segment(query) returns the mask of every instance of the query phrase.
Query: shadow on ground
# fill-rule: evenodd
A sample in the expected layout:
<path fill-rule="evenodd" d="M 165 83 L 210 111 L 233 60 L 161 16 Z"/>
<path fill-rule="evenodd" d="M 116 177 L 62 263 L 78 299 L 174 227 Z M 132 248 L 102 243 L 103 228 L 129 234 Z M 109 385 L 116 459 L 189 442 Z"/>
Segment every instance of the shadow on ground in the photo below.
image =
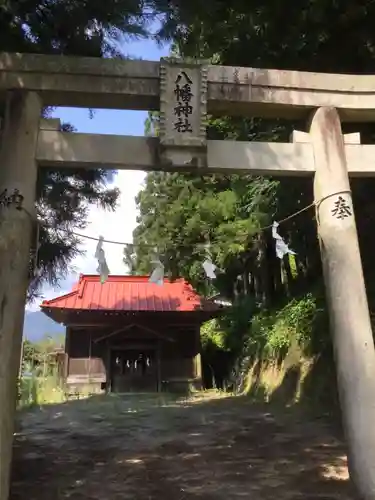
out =
<path fill-rule="evenodd" d="M 296 499 L 345 500 L 350 498 L 344 446 L 321 420 L 308 420 L 289 411 L 271 410 L 272 406 L 254 404 L 247 397 L 222 397 L 210 394 L 192 400 L 138 396 L 99 397 L 41 408 L 21 414 L 21 433 L 16 437 L 11 500 L 39 500 L 47 498 L 81 500 L 107 499 L 156 500 L 231 500 L 248 498 L 255 500 L 279 499 L 283 500 Z"/>

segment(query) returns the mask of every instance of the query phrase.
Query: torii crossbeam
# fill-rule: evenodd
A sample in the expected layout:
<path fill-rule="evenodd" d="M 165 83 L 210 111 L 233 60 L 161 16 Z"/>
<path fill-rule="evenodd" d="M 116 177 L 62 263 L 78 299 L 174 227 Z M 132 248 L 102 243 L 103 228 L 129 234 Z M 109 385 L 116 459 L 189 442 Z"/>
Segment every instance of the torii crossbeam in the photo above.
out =
<path fill-rule="evenodd" d="M 0 151 L 0 342 L 0 500 L 8 500 L 10 464 L 16 389 L 21 343 L 32 222 L 35 215 L 35 189 L 38 166 L 74 167 L 79 166 L 197 172 L 255 173 L 259 175 L 314 175 L 314 189 L 323 266 L 335 353 L 339 392 L 345 430 L 349 446 L 349 469 L 360 498 L 375 500 L 375 353 L 348 175 L 365 176 L 375 175 L 374 146 L 360 146 L 358 136 L 343 136 L 340 121 L 375 121 L 375 76 L 334 75 L 300 72 L 209 66 L 202 62 L 164 59 L 160 62 L 107 60 L 18 54 L 0 54 L 0 102 L 5 103 Z M 159 138 L 140 138 L 60 133 L 56 126 L 40 125 L 41 108 L 47 105 L 56 105 L 124 109 L 160 110 L 161 128 Z M 296 133 L 290 144 L 256 143 L 239 143 L 206 140 L 205 121 L 207 113 L 228 115 L 294 118 L 310 120 L 307 134 Z M 345 211 L 345 216 L 338 212 L 337 207 Z"/>
<path fill-rule="evenodd" d="M 283 118 L 307 118 L 310 112 L 318 107 L 331 106 L 339 108 L 341 120 L 360 122 L 375 120 L 375 75 L 346 75 L 222 66 L 207 66 L 207 113 L 236 116 L 257 116 Z M 160 110 L 160 63 L 152 61 L 85 58 L 12 53 L 0 53 L 0 92 L 12 89 L 21 89 L 33 90 L 43 95 L 43 105 L 143 110 Z"/>

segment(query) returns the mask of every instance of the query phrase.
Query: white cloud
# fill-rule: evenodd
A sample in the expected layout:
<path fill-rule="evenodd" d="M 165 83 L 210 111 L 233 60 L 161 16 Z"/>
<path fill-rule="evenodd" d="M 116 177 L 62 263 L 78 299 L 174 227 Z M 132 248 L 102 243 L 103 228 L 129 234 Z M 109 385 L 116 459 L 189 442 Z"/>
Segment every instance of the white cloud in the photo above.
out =
<path fill-rule="evenodd" d="M 119 203 L 115 212 L 106 211 L 93 205 L 90 210 L 87 228 L 79 233 L 91 237 L 98 238 L 101 234 L 105 240 L 110 240 L 131 243 L 133 239 L 132 234 L 136 226 L 137 212 L 135 198 L 140 190 L 145 177 L 144 171 L 118 171 L 115 177 L 113 184 L 120 189 Z M 94 256 L 97 242 L 89 239 L 84 239 L 80 249 L 84 251 L 84 255 L 77 257 L 72 263 L 75 272 L 70 275 L 61 283 L 61 287 L 56 289 L 46 286 L 42 292 L 44 298 L 49 299 L 71 291 L 72 284 L 77 281 L 79 274 L 96 274 L 97 262 Z M 123 262 L 123 245 L 105 243 L 104 248 L 111 275 L 126 273 L 126 267 Z M 27 310 L 39 310 L 39 301 L 27 306 Z"/>
<path fill-rule="evenodd" d="M 105 240 L 110 240 L 131 243 L 133 230 L 135 229 L 137 213 L 135 201 L 136 196 L 140 190 L 145 176 L 144 172 L 134 171 L 119 171 L 115 179 L 114 184 L 121 190 L 118 209 L 114 212 L 105 211 L 94 206 L 90 212 L 88 227 L 80 233 L 97 238 L 102 235 Z M 91 273 L 96 274 L 97 262 L 94 257 L 97 241 L 87 240 L 82 247 L 86 251 L 85 256 L 79 257 L 74 261 L 73 265 L 77 270 L 78 273 Z M 111 274 L 123 274 L 127 271 L 123 263 L 123 246 L 113 244 L 105 243 L 104 248 L 108 265 Z"/>

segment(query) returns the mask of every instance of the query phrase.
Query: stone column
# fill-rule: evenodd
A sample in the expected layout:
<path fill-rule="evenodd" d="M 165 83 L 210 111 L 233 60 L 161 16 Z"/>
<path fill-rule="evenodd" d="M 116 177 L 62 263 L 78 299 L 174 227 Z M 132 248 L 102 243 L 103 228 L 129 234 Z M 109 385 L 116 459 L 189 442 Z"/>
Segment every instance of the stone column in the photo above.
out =
<path fill-rule="evenodd" d="M 375 352 L 356 227 L 347 169 L 344 143 L 339 116 L 336 108 L 319 108 L 313 116 L 310 130 L 311 142 L 313 146 L 316 172 L 314 186 L 315 199 L 317 203 L 316 212 L 328 306 L 333 340 L 339 395 L 343 421 L 348 447 L 349 470 L 351 479 L 356 488 L 359 498 L 366 500 L 375 500 Z"/>
<path fill-rule="evenodd" d="M 0 146 L 0 500 L 8 500 L 11 463 L 18 374 L 22 340 L 22 335 L 25 301 L 28 284 L 30 242 L 35 214 L 35 192 L 37 176 L 37 167 L 35 156 L 42 105 L 39 95 L 34 92 L 11 91 L 7 93 L 5 114 Z"/>

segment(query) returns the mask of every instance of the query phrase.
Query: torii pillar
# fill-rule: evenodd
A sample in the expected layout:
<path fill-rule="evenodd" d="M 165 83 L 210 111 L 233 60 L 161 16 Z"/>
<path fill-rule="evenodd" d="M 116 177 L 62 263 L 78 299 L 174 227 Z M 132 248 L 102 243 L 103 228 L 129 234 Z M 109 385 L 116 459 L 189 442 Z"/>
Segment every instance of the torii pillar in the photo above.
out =
<path fill-rule="evenodd" d="M 344 143 L 338 111 L 332 107 L 322 107 L 315 112 L 311 121 L 310 138 L 314 150 L 315 170 L 314 193 L 316 205 L 316 213 L 324 276 L 334 350 L 339 395 L 344 429 L 348 444 L 348 461 L 350 476 L 361 500 L 375 500 L 375 351 L 354 213 L 347 169 Z"/>
<path fill-rule="evenodd" d="M 0 328 L 0 500 L 8 500 L 17 391 L 17 381 L 21 351 L 25 302 L 28 284 L 28 278 L 30 243 L 35 212 L 35 192 L 37 176 L 37 167 L 35 156 L 42 105 L 39 95 L 35 92 L 19 91 L 9 91 L 6 95 L 4 126 L 1 134 L 0 153 Z"/>

